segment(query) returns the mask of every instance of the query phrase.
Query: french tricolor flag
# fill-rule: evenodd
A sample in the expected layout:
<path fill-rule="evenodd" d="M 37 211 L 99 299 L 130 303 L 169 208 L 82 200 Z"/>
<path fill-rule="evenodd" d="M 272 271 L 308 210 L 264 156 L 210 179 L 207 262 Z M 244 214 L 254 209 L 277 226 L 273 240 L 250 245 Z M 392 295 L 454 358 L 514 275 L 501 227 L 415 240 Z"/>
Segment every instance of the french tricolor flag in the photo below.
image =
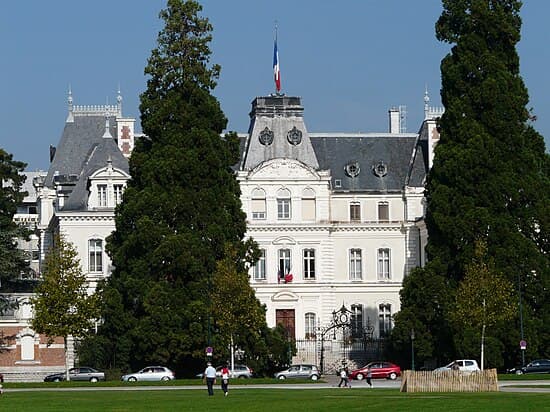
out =
<path fill-rule="evenodd" d="M 274 77 L 275 84 L 276 88 L 276 92 L 279 93 L 281 89 L 281 84 L 280 71 L 278 54 L 277 43 L 277 38 L 275 38 L 274 47 L 273 63 Z"/>

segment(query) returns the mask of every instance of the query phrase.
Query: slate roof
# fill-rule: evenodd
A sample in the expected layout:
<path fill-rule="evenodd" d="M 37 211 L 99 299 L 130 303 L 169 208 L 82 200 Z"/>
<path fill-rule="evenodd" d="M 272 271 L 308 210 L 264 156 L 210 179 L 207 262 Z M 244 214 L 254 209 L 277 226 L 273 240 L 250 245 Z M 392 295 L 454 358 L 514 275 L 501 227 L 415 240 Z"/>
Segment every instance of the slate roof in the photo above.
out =
<path fill-rule="evenodd" d="M 424 177 L 427 172 L 427 164 L 424 160 L 422 145 L 418 145 L 418 134 L 391 134 L 387 133 L 375 134 L 320 134 L 310 133 L 310 137 L 319 162 L 320 170 L 330 169 L 332 178 L 332 188 L 336 191 L 361 191 L 390 192 L 401 191 L 405 185 L 416 186 L 422 186 Z M 355 177 L 349 176 L 346 172 L 346 166 L 352 163 L 358 164 L 360 169 L 359 174 Z M 385 166 L 386 174 L 376 174 L 374 168 L 381 164 Z M 340 187 L 335 184 L 335 180 L 340 180 Z"/>
<path fill-rule="evenodd" d="M 66 123 L 61 139 L 57 147 L 45 181 L 45 186 L 53 188 L 55 175 L 60 175 L 74 180 L 74 186 L 65 203 L 62 210 L 86 210 L 88 194 L 87 189 L 88 177 L 99 169 L 107 166 L 107 160 L 111 159 L 113 167 L 129 173 L 128 161 L 122 154 L 113 138 L 103 138 L 105 131 L 105 116 L 74 116 L 74 122 Z M 111 136 L 116 136 L 116 128 L 114 119 L 110 120 L 110 130 Z"/>

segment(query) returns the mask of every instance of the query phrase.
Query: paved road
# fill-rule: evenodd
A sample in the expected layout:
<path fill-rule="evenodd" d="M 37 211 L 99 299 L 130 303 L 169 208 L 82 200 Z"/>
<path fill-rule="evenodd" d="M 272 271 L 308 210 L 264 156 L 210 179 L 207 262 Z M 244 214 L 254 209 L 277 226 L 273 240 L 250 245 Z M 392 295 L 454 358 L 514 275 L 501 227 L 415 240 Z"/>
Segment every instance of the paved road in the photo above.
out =
<path fill-rule="evenodd" d="M 150 391 L 173 390 L 205 390 L 203 385 L 185 385 L 183 386 L 131 386 L 109 387 L 100 387 L 96 386 L 90 387 L 58 388 L 51 387 L 31 388 L 12 388 L 4 389 L 5 393 L 12 392 L 39 391 L 142 391 L 146 390 Z M 350 390 L 345 388 L 336 388 L 340 378 L 335 376 L 325 378 L 323 383 L 307 384 L 294 384 L 290 383 L 280 384 L 258 384 L 232 385 L 230 390 L 255 389 L 253 388 L 270 389 L 301 390 L 307 389 L 310 390 L 333 388 L 340 390 Z M 499 389 L 504 392 L 531 392 L 550 393 L 550 381 L 546 380 L 531 380 L 529 381 L 505 381 L 499 382 Z M 353 381 L 351 390 L 374 390 L 382 388 L 399 390 L 401 383 L 400 378 L 394 381 L 383 379 L 373 379 L 373 389 L 369 388 L 365 381 Z M 546 386 L 542 388 L 525 387 L 527 386 Z"/>

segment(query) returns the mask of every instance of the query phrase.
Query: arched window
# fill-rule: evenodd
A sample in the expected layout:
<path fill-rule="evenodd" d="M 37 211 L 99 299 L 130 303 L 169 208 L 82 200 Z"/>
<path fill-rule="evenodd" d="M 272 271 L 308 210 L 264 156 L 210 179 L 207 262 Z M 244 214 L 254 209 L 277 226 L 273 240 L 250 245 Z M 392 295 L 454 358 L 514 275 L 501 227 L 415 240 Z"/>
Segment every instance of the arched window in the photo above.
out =
<path fill-rule="evenodd" d="M 35 352 L 34 337 L 30 335 L 26 335 L 21 338 L 21 360 L 24 361 L 30 361 L 35 359 Z"/>
<path fill-rule="evenodd" d="M 266 219 L 266 197 L 264 189 L 255 189 L 252 193 L 252 200 L 251 207 L 252 219 Z"/>
<path fill-rule="evenodd" d="M 286 189 L 280 189 L 277 194 L 277 215 L 278 219 L 283 220 L 287 220 L 291 218 L 291 198 L 290 191 Z"/>
<path fill-rule="evenodd" d="M 349 206 L 350 208 L 350 221 L 353 222 L 360 222 L 361 220 L 361 204 L 358 202 L 351 202 Z"/>
<path fill-rule="evenodd" d="M 90 239 L 88 247 L 89 253 L 89 272 L 103 272 L 103 241 L 100 239 Z"/>
<path fill-rule="evenodd" d="M 385 201 L 378 203 L 378 220 L 384 222 L 390 221 L 389 220 L 389 203 Z"/>
<path fill-rule="evenodd" d="M 307 221 L 315 221 L 316 217 L 316 205 L 315 192 L 310 188 L 305 188 L 302 193 L 302 220 Z"/>
<path fill-rule="evenodd" d="M 313 313 L 309 312 L 305 314 L 305 339 L 315 339 L 316 337 L 316 315 Z"/>

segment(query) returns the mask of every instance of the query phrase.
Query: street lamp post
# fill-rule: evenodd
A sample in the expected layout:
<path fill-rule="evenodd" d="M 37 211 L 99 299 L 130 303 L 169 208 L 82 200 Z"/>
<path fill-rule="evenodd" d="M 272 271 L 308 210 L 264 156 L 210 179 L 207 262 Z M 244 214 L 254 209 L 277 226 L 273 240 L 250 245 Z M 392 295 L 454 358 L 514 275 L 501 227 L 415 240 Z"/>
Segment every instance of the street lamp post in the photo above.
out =
<path fill-rule="evenodd" d="M 410 335 L 411 341 L 411 370 L 415 371 L 414 354 L 414 342 L 415 336 L 414 329 L 411 329 Z"/>
<path fill-rule="evenodd" d="M 521 273 L 518 269 L 518 286 L 519 304 L 520 326 L 520 333 L 521 341 L 523 344 L 524 340 L 523 317 L 522 303 L 521 284 Z M 521 346 L 520 349 L 522 357 L 522 367 L 526 366 L 525 365 L 525 349 Z"/>

